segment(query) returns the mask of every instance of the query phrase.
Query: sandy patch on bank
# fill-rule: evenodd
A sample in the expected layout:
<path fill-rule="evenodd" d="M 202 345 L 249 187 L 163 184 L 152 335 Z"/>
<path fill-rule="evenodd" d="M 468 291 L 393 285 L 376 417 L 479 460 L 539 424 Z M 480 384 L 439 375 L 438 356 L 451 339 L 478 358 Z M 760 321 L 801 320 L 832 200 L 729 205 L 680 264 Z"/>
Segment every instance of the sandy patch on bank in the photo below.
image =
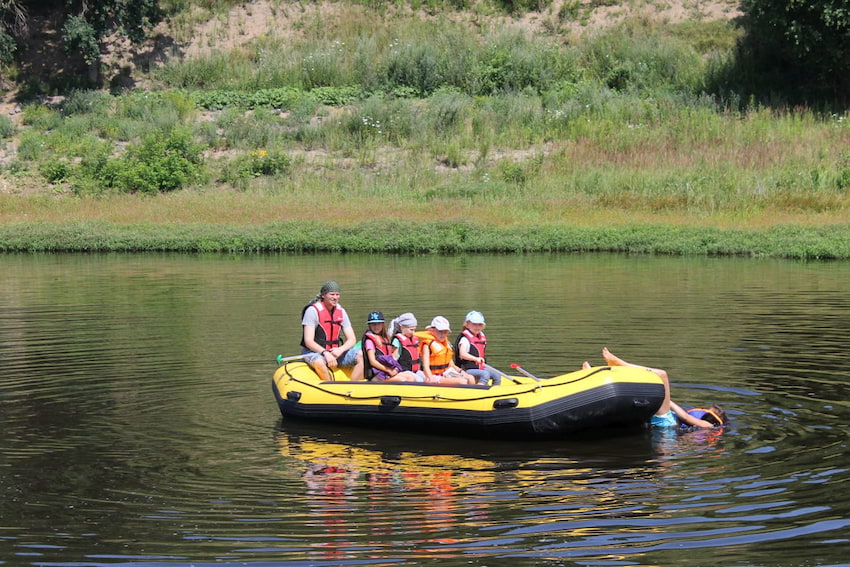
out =
<path fill-rule="evenodd" d="M 600 0 L 580 0 L 578 8 L 570 8 L 574 4 L 569 0 L 554 0 L 543 11 L 529 13 L 517 18 L 495 13 L 483 13 L 473 9 L 461 12 L 445 13 L 435 16 L 423 10 L 416 11 L 416 15 L 423 18 L 441 17 L 460 22 L 468 22 L 473 28 L 484 27 L 489 23 L 524 29 L 530 33 L 578 35 L 614 24 L 633 16 L 646 17 L 659 22 L 674 23 L 690 20 L 706 21 L 737 18 L 742 15 L 737 0 L 672 0 L 668 1 L 638 0 L 610 6 L 601 5 Z M 260 0 L 232 7 L 227 13 L 212 17 L 209 21 L 193 26 L 192 37 L 182 39 L 182 55 L 188 59 L 214 51 L 237 48 L 261 37 L 287 40 L 299 37 L 304 29 L 325 23 L 331 27 L 338 18 L 374 18 L 376 12 L 361 5 L 341 2 L 294 3 L 277 0 Z M 408 7 L 388 5 L 386 11 L 414 14 Z M 167 24 L 163 24 L 160 32 L 167 32 Z"/>

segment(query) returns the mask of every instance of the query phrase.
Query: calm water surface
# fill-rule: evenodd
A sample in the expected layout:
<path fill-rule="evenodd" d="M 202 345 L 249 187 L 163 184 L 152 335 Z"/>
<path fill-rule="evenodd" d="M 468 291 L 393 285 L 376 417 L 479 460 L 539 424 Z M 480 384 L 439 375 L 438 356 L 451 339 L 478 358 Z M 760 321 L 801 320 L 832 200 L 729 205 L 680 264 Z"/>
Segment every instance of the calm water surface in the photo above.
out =
<path fill-rule="evenodd" d="M 0 565 L 168 565 L 839 565 L 850 558 L 847 347 L 850 324 L 850 263 L 559 255 L 429 258 L 353 256 L 20 256 L 0 256 Z M 605 344 L 624 358 L 669 369 L 676 399 L 688 406 L 715 400 L 729 410 L 733 425 L 721 431 L 635 435 L 524 444 L 448 439 L 385 431 L 334 428 L 282 421 L 270 389 L 276 354 L 297 354 L 300 308 L 326 278 L 338 279 L 357 330 L 373 308 L 394 315 L 410 308 L 423 323 L 442 313 L 458 328 L 470 308 L 485 312 L 494 365 L 504 367 L 515 362 L 541 377 L 566 372 L 587 359 L 598 364 Z"/>

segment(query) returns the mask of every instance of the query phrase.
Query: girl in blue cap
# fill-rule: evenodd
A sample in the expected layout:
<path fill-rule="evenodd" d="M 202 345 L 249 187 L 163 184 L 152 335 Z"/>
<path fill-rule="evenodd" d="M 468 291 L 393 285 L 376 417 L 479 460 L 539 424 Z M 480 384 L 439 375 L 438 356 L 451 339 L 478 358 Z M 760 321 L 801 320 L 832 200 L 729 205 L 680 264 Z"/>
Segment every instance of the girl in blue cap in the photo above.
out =
<path fill-rule="evenodd" d="M 476 379 L 478 385 L 488 385 L 491 380 L 493 385 L 499 385 L 501 381 L 501 374 L 486 364 L 486 352 L 487 338 L 483 331 L 486 326 L 486 322 L 482 313 L 478 311 L 470 311 L 466 316 L 462 331 L 458 336 L 455 342 L 455 364 Z"/>

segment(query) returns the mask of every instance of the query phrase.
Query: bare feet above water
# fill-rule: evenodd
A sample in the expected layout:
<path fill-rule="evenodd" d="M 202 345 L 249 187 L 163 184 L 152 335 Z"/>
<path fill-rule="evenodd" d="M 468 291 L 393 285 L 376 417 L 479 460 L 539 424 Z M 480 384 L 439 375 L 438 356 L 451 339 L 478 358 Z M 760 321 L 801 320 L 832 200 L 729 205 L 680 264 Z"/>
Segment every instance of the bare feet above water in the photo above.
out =
<path fill-rule="evenodd" d="M 610 352 L 607 347 L 604 347 L 602 351 L 602 355 L 608 365 L 613 366 L 624 366 L 629 365 L 621 359 Z"/>

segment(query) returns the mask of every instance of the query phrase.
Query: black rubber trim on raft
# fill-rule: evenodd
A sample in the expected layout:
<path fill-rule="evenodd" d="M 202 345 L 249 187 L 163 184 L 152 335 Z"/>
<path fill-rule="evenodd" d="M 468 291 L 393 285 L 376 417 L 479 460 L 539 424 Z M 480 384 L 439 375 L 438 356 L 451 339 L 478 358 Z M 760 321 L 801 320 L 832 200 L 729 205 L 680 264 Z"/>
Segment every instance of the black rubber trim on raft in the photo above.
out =
<path fill-rule="evenodd" d="M 273 383 L 282 415 L 286 418 L 377 427 L 381 429 L 407 429 L 469 437 L 526 438 L 561 437 L 566 434 L 584 430 L 626 425 L 632 427 L 643 426 L 663 399 L 664 385 L 652 383 L 615 383 L 602 385 L 592 389 L 530 407 L 505 410 L 465 410 L 448 407 L 434 408 L 411 406 L 374 406 L 338 404 L 307 405 L 290 401 L 282 397 Z"/>

